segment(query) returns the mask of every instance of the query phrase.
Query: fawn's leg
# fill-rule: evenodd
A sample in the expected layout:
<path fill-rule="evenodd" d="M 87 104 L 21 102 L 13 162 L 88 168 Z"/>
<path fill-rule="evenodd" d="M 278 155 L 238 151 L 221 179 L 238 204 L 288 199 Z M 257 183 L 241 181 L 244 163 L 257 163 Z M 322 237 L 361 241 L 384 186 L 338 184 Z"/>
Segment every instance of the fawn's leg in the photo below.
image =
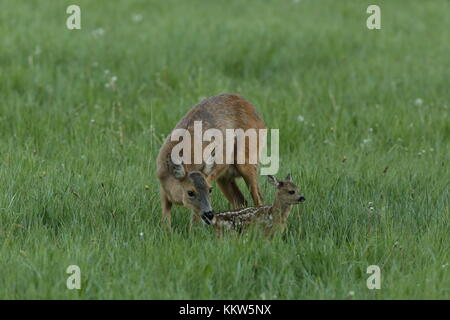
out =
<path fill-rule="evenodd" d="M 250 191 L 255 206 L 261 206 L 263 203 L 261 194 L 259 188 L 257 179 L 258 175 L 257 170 L 257 166 L 250 164 L 243 164 L 241 165 L 237 165 L 238 170 L 244 179 Z"/>
<path fill-rule="evenodd" d="M 233 178 L 232 179 L 222 178 L 217 179 L 217 183 L 222 192 L 230 203 L 232 205 L 233 209 L 241 208 L 246 206 L 246 200 L 237 186 Z"/>

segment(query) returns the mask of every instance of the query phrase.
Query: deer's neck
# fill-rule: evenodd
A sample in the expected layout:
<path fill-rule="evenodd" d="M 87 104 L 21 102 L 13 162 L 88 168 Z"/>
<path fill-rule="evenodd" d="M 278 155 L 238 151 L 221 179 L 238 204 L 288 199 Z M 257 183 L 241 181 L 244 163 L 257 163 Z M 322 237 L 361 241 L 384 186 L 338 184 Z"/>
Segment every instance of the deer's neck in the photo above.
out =
<path fill-rule="evenodd" d="M 285 223 L 291 210 L 292 206 L 292 205 L 287 204 L 283 203 L 277 198 L 276 198 L 271 208 L 271 213 L 273 217 L 275 222 L 280 223 Z"/>

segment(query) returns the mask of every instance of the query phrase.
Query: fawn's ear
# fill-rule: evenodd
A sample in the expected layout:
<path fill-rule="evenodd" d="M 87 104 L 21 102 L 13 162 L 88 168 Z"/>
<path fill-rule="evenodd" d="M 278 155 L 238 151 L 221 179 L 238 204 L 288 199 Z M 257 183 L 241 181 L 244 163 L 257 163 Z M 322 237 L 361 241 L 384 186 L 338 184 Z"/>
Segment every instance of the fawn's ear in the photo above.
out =
<path fill-rule="evenodd" d="M 179 164 L 175 164 L 172 160 L 171 153 L 168 153 L 167 156 L 167 165 L 169 169 L 169 172 L 177 179 L 181 179 L 185 177 L 186 173 L 182 164 L 181 165 L 181 160 Z"/>
<path fill-rule="evenodd" d="M 292 177 L 291 173 L 288 173 L 288 174 L 285 179 L 287 181 L 292 182 Z"/>
<path fill-rule="evenodd" d="M 267 180 L 268 178 L 269 183 L 273 184 L 273 185 L 278 187 L 280 184 L 280 183 L 277 178 L 271 175 L 267 175 Z"/>

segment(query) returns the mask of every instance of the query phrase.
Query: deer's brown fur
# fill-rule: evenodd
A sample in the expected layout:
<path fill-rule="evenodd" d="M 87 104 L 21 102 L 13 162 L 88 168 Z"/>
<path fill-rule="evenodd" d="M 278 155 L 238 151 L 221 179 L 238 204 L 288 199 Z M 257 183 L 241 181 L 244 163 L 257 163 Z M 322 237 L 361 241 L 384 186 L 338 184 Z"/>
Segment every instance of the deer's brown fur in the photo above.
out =
<path fill-rule="evenodd" d="M 181 205 L 189 208 L 193 213 L 193 221 L 198 221 L 201 215 L 212 210 L 210 203 L 209 191 L 211 182 L 215 181 L 233 208 L 247 206 L 244 197 L 235 182 L 236 178 L 243 177 L 250 191 L 254 204 L 258 206 L 262 204 L 262 200 L 257 181 L 257 165 L 249 163 L 250 151 L 246 142 L 245 149 L 245 164 L 237 164 L 236 158 L 233 164 L 215 164 L 211 166 L 204 163 L 200 164 L 190 164 L 174 165 L 170 158 L 171 150 L 179 141 L 171 141 L 169 134 L 160 150 L 157 160 L 157 176 L 160 181 L 160 191 L 163 213 L 162 220 L 166 220 L 170 227 L 171 218 L 170 211 L 172 204 Z M 266 128 L 264 123 L 257 113 L 255 108 L 241 96 L 234 94 L 223 94 L 205 99 L 192 109 L 178 122 L 175 129 L 187 129 L 194 137 L 194 121 L 202 121 L 202 130 L 213 128 L 221 130 L 225 138 L 225 129 L 241 129 L 246 130 L 252 128 L 257 130 Z M 204 179 L 203 188 L 196 186 L 191 177 L 192 173 L 196 174 L 197 181 Z M 186 195 L 189 190 L 203 198 L 195 202 Z M 210 142 L 203 142 L 203 148 L 207 146 Z M 191 150 L 194 150 L 193 139 Z M 224 156 L 226 146 L 224 141 Z"/>

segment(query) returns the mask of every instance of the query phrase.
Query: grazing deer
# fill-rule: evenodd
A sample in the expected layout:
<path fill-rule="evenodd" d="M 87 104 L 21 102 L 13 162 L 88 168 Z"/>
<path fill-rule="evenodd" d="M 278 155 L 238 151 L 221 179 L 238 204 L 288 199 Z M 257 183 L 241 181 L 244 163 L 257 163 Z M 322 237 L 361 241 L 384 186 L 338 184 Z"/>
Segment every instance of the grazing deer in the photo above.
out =
<path fill-rule="evenodd" d="M 193 214 L 193 221 L 198 222 L 203 214 L 213 214 L 210 200 L 211 182 L 215 180 L 221 191 L 234 208 L 245 207 L 246 203 L 245 199 L 238 187 L 235 180 L 240 177 L 244 179 L 250 191 L 254 204 L 258 206 L 262 204 L 262 199 L 257 181 L 258 171 L 258 164 L 250 164 L 249 158 L 255 152 L 245 143 L 245 160 L 243 164 L 239 164 L 236 160 L 231 164 L 224 163 L 220 164 L 209 161 L 198 164 L 175 164 L 171 157 L 172 150 L 179 141 L 172 141 L 169 134 L 160 150 L 157 160 L 157 176 L 160 181 L 160 193 L 163 212 L 162 222 L 166 221 L 169 228 L 171 224 L 170 210 L 173 204 L 182 205 L 190 209 Z M 225 134 L 226 129 L 266 129 L 265 125 L 253 106 L 241 96 L 233 94 L 223 94 L 205 99 L 192 109 L 178 122 L 175 129 L 187 129 L 193 136 L 194 130 L 194 122 L 201 121 L 203 129 L 217 129 Z M 259 159 L 260 149 L 258 146 L 256 158 Z M 232 154 L 236 158 L 236 149 Z M 208 143 L 202 142 L 204 148 Z M 192 142 L 192 150 L 196 149 Z"/>
<path fill-rule="evenodd" d="M 205 223 L 213 226 L 219 236 L 223 233 L 223 229 L 241 231 L 253 224 L 258 224 L 263 227 L 264 233 L 266 237 L 270 235 L 277 230 L 284 231 L 287 219 L 293 205 L 303 202 L 307 199 L 300 193 L 297 186 L 292 181 L 291 174 L 288 174 L 284 182 L 270 175 L 267 176 L 270 183 L 277 187 L 275 198 L 273 204 L 269 206 L 251 207 L 238 210 L 228 211 L 215 214 L 206 213 L 201 217 Z"/>

